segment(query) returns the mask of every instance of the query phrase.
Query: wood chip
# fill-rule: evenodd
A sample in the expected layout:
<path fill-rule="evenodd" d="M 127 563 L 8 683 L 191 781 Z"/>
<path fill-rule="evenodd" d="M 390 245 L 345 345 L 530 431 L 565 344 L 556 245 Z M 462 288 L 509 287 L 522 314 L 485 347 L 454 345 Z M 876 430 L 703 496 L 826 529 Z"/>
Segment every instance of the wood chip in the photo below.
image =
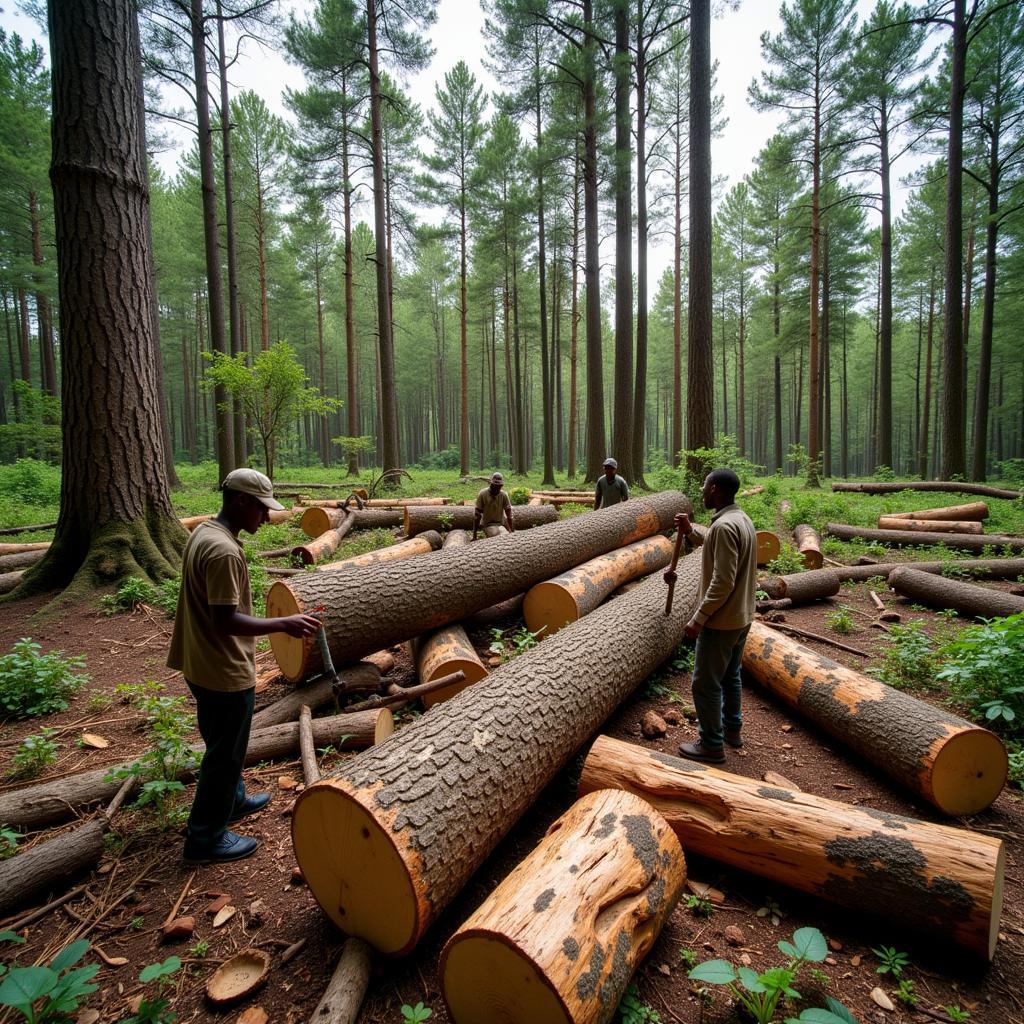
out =
<path fill-rule="evenodd" d="M 280 776 L 278 779 L 278 785 L 281 790 L 294 790 L 299 784 L 295 779 L 289 776 Z"/>
<path fill-rule="evenodd" d="M 82 747 L 97 749 L 107 749 L 110 745 L 110 741 L 101 735 L 87 732 L 83 732 L 80 738 Z"/>
<path fill-rule="evenodd" d="M 191 916 L 188 916 L 175 919 L 168 924 L 161 927 L 162 939 L 167 942 L 181 941 L 188 938 L 193 934 L 195 926 L 195 919 Z"/>
<path fill-rule="evenodd" d="M 305 885 L 305 879 L 301 869 L 296 865 L 292 870 L 290 881 L 292 885 Z"/>
<path fill-rule="evenodd" d="M 855 788 L 852 784 L 837 782 L 833 784 L 834 788 L 845 790 L 852 790 Z"/>
<path fill-rule="evenodd" d="M 883 990 L 879 987 L 874 987 L 870 993 L 870 997 L 875 1004 L 887 1011 L 893 1011 L 895 1008 L 891 1000 Z"/>
<path fill-rule="evenodd" d="M 663 963 L 658 965 L 658 971 L 663 975 L 669 977 L 671 976 L 671 970 L 667 964 Z"/>
<path fill-rule="evenodd" d="M 741 928 L 735 925 L 728 925 L 724 932 L 727 943 L 732 946 L 737 947 L 741 946 L 745 943 L 746 938 Z"/>
<path fill-rule="evenodd" d="M 855 967 L 859 967 L 862 961 L 862 957 L 859 955 L 854 955 L 851 960 L 851 965 Z"/>
<path fill-rule="evenodd" d="M 254 1006 L 246 1009 L 237 1019 L 236 1024 L 268 1024 L 269 1018 L 267 1013 L 260 1006 Z"/>
<path fill-rule="evenodd" d="M 237 912 L 237 908 L 231 905 L 224 905 L 216 914 L 213 921 L 213 926 L 215 929 L 220 927 L 227 923 Z"/>
<path fill-rule="evenodd" d="M 286 948 L 281 955 L 281 963 L 286 964 L 303 950 L 307 943 L 307 938 L 303 937 Z"/>
<path fill-rule="evenodd" d="M 781 731 L 789 733 L 793 728 L 793 724 L 785 724 L 780 727 Z"/>
<path fill-rule="evenodd" d="M 801 791 L 801 787 L 782 775 L 772 771 L 767 771 L 762 775 L 763 780 L 771 785 L 796 791 Z"/>
<path fill-rule="evenodd" d="M 96 1024 L 100 1019 L 100 1014 L 96 1009 L 90 1008 L 86 1008 L 81 1011 L 75 1019 L 75 1024 Z"/>
<path fill-rule="evenodd" d="M 699 897 L 708 899 L 715 903 L 725 904 L 725 895 L 720 891 L 706 883 L 700 882 L 692 879 L 688 879 L 686 885 L 690 892 Z"/>
<path fill-rule="evenodd" d="M 206 913 L 212 915 L 216 915 L 225 907 L 230 903 L 231 899 L 230 895 L 226 894 L 221 894 L 206 907 Z"/>
<path fill-rule="evenodd" d="M 843 945 L 841 941 L 833 938 L 829 938 L 828 943 L 829 947 L 834 951 L 840 951 L 843 949 Z"/>

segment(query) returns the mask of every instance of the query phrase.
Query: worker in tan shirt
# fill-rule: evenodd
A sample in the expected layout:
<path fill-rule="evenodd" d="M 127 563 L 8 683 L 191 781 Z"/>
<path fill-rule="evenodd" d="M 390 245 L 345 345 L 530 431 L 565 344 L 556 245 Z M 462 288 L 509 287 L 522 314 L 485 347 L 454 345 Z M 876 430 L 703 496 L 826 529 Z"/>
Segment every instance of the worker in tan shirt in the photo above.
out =
<path fill-rule="evenodd" d="M 476 540 L 478 531 L 483 528 L 484 536 L 490 538 L 515 531 L 511 502 L 507 493 L 503 489 L 503 476 L 499 471 L 491 475 L 489 485 L 478 492 L 475 503 L 474 522 L 472 539 Z M 507 523 L 507 528 L 502 524 L 503 520 Z"/>
<path fill-rule="evenodd" d="M 724 743 L 736 748 L 742 747 L 741 682 L 740 670 L 743 649 L 756 607 L 756 531 L 750 518 L 734 501 L 741 481 L 731 469 L 715 469 L 705 478 L 702 494 L 704 506 L 714 510 L 710 528 L 702 539 L 694 530 L 685 512 L 675 516 L 676 527 L 696 544 L 702 544 L 701 603 L 686 628 L 685 635 L 696 641 L 692 686 L 700 733 L 698 741 L 681 743 L 678 753 L 691 760 L 713 763 L 725 762 Z"/>

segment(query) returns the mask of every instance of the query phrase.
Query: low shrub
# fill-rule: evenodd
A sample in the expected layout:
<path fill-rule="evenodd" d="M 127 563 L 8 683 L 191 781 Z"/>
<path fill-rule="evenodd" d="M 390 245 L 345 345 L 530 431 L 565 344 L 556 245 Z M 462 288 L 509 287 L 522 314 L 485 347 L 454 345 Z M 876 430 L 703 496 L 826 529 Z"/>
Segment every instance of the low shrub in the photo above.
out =
<path fill-rule="evenodd" d="M 65 657 L 61 650 L 43 654 L 40 645 L 29 638 L 22 638 L 14 643 L 10 652 L 0 658 L 0 713 L 19 718 L 33 717 L 65 710 L 71 697 L 88 681 L 89 675 L 83 672 L 85 661 L 83 657 Z"/>

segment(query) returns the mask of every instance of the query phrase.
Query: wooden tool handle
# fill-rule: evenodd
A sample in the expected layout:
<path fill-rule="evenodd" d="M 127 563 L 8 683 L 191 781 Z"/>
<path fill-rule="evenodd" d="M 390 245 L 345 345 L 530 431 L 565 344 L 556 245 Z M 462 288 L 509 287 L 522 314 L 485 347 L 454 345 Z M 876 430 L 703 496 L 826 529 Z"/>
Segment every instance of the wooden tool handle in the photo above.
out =
<path fill-rule="evenodd" d="M 685 534 L 679 528 L 676 538 L 671 562 L 669 567 L 668 572 L 673 574 L 675 573 Z M 675 581 L 668 582 L 668 588 L 665 611 L 666 616 L 670 614 L 673 600 L 675 585 Z"/>

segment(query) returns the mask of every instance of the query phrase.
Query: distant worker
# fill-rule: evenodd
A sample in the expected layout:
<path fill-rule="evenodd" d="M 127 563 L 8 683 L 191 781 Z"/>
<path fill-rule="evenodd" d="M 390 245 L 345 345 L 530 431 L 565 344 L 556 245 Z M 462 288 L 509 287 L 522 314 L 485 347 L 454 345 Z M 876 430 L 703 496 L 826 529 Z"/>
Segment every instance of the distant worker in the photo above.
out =
<path fill-rule="evenodd" d="M 627 483 L 623 477 L 617 475 L 617 461 L 610 457 L 603 462 L 604 475 L 597 480 L 595 492 L 594 509 L 605 508 L 628 500 L 630 496 Z"/>
<path fill-rule="evenodd" d="M 503 476 L 499 471 L 491 475 L 489 486 L 481 489 L 476 496 L 473 535 L 473 541 L 477 536 L 478 531 L 482 526 L 484 537 L 493 537 L 514 531 L 512 507 L 508 494 L 503 489 Z M 503 519 L 507 524 L 507 530 L 503 523 Z"/>
<path fill-rule="evenodd" d="M 724 745 L 742 748 L 741 679 L 741 658 L 755 610 L 757 537 L 753 522 L 734 500 L 741 481 L 730 468 L 714 469 L 704 480 L 702 495 L 704 506 L 715 511 L 704 539 L 694 531 L 686 512 L 675 515 L 676 527 L 696 545 L 703 545 L 699 607 L 685 628 L 685 636 L 697 640 L 692 678 L 693 698 L 699 725 L 699 740 L 679 745 L 679 754 L 691 760 L 720 764 L 726 760 Z M 672 574 L 665 574 L 666 583 Z"/>
<path fill-rule="evenodd" d="M 255 684 L 255 637 L 282 631 L 295 638 L 312 637 L 320 628 L 319 619 L 301 614 L 270 619 L 253 617 L 249 574 L 245 554 L 237 536 L 242 528 L 253 535 L 269 517 L 269 511 L 284 508 L 273 497 L 272 482 L 263 474 L 248 468 L 231 471 L 222 483 L 222 508 L 217 516 L 195 527 L 184 549 L 179 597 L 167 665 L 182 672 L 196 702 L 198 727 L 206 748 L 199 770 L 196 791 L 188 821 L 183 854 L 185 862 L 193 864 L 234 861 L 252 855 L 259 841 L 227 830 L 228 824 L 261 810 L 270 800 L 269 793 L 246 794 L 242 771 L 254 706 Z"/>

